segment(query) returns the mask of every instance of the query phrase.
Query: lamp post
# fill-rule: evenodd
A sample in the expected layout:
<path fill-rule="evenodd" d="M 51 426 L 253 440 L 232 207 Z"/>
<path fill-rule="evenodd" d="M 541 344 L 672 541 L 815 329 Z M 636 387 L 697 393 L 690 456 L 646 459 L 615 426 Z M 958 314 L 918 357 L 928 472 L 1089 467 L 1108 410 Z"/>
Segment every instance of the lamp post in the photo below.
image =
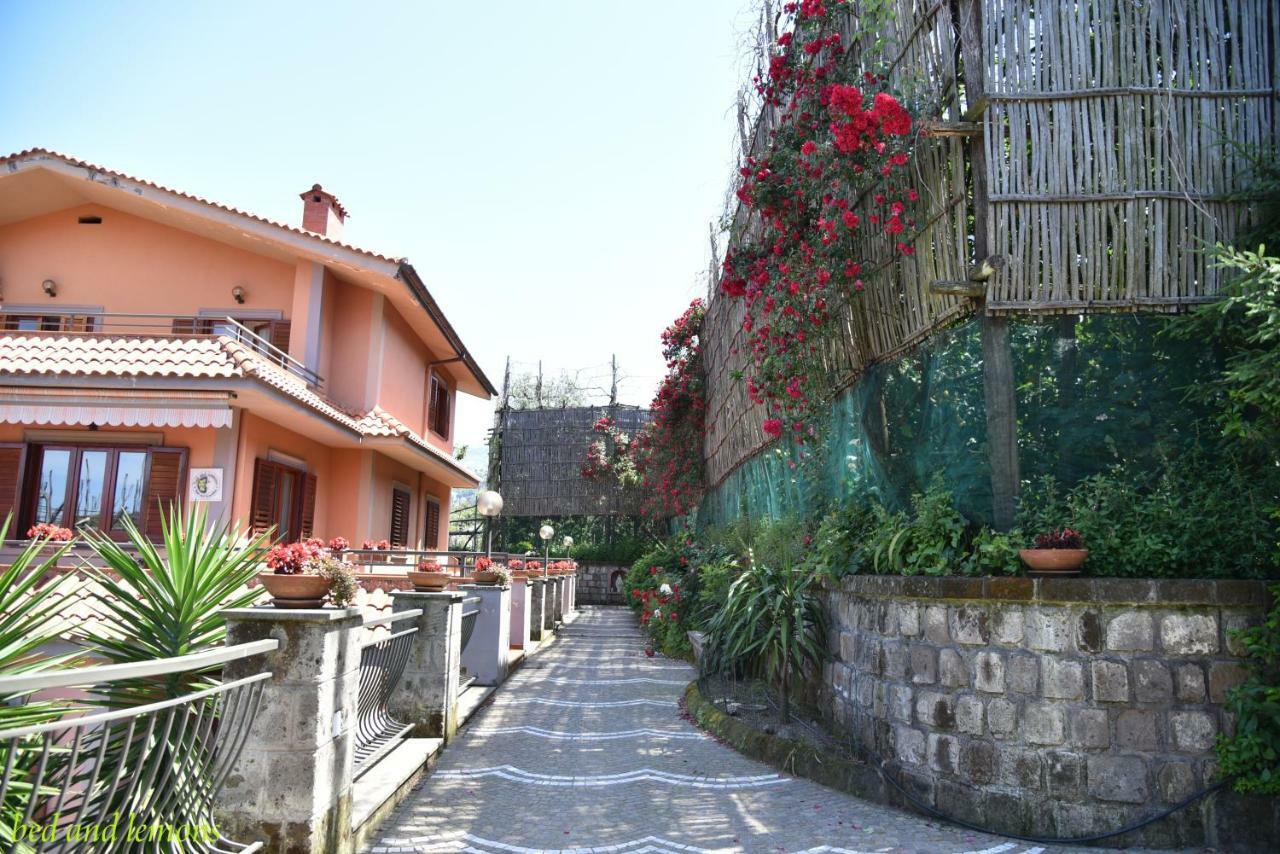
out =
<path fill-rule="evenodd" d="M 544 556 L 543 575 L 545 576 L 549 574 L 548 566 L 549 558 L 550 541 L 555 532 L 554 528 L 550 525 L 543 525 L 539 530 L 539 536 L 544 542 Z"/>
<path fill-rule="evenodd" d="M 477 497 L 477 512 L 487 518 L 487 547 L 486 552 L 487 556 L 491 561 L 492 545 L 492 535 L 493 519 L 500 514 L 503 508 L 503 498 L 497 491 L 487 490 L 480 493 Z"/>
<path fill-rule="evenodd" d="M 562 542 L 566 555 L 566 559 L 570 558 L 571 547 L 574 545 L 574 539 L 570 536 L 566 535 L 563 539 Z"/>

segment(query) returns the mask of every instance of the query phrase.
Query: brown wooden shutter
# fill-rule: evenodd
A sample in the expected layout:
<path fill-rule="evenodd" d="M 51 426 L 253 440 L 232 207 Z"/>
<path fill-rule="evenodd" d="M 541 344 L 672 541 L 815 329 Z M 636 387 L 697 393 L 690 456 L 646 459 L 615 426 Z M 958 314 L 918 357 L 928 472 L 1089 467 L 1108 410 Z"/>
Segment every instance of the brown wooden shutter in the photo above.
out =
<path fill-rule="evenodd" d="M 291 325 L 290 321 L 274 321 L 270 324 L 269 331 L 269 339 L 271 344 L 276 348 L 284 353 L 288 353 L 290 341 Z"/>
<path fill-rule="evenodd" d="M 255 462 L 250 511 L 251 536 L 257 536 L 274 527 L 276 523 L 275 517 L 279 479 L 279 468 L 276 464 L 259 458 Z"/>
<path fill-rule="evenodd" d="M 397 488 L 393 488 L 391 512 L 391 527 L 389 539 L 393 547 L 405 547 L 408 542 L 411 497 L 408 492 Z"/>
<path fill-rule="evenodd" d="M 144 522 L 144 533 L 156 543 L 163 536 L 162 518 L 171 512 L 171 507 L 176 503 L 181 507 L 182 493 L 182 478 L 185 465 L 186 450 L 179 448 L 153 448 L 150 453 L 150 462 L 146 498 L 146 514 Z"/>
<path fill-rule="evenodd" d="M 424 532 L 424 548 L 429 550 L 438 548 L 440 529 L 440 502 L 433 499 L 427 499 L 426 506 Z"/>
<path fill-rule="evenodd" d="M 318 482 L 315 474 L 306 474 L 304 480 L 300 519 L 300 538 L 305 539 L 314 536 L 314 521 Z"/>
<path fill-rule="evenodd" d="M 26 451 L 26 446 L 20 443 L 0 443 L 0 525 L 12 515 L 6 535 L 7 539 L 22 539 L 26 531 L 18 531 L 21 488 Z"/>

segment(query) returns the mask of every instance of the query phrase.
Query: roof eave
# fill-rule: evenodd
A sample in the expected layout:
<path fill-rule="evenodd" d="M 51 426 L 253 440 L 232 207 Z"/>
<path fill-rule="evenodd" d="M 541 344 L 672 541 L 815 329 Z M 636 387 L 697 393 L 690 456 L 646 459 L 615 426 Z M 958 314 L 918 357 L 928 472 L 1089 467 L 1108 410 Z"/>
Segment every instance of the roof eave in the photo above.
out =
<path fill-rule="evenodd" d="M 401 260 L 396 277 L 406 285 L 422 307 L 441 330 L 454 351 L 454 356 L 460 359 L 477 382 L 487 393 L 487 397 L 497 396 L 498 391 L 484 373 L 427 289 L 421 278 L 411 264 Z"/>

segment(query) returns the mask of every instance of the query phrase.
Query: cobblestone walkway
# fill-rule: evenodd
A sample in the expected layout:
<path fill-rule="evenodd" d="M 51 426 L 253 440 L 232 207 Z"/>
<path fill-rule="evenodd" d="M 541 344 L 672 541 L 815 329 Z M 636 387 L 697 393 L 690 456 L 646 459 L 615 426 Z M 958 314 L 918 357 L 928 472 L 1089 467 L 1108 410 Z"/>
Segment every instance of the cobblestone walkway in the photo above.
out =
<path fill-rule="evenodd" d="M 1044 849 L 937 824 L 777 772 L 712 740 L 680 717 L 677 701 L 696 671 L 682 662 L 644 656 L 644 640 L 631 613 L 623 608 L 587 608 L 554 642 L 531 658 L 445 750 L 437 768 L 383 826 L 370 852 L 430 852 L 463 851 L 510 854 L 553 852 L 788 852 L 981 852 L 985 854 L 1030 854 Z"/>

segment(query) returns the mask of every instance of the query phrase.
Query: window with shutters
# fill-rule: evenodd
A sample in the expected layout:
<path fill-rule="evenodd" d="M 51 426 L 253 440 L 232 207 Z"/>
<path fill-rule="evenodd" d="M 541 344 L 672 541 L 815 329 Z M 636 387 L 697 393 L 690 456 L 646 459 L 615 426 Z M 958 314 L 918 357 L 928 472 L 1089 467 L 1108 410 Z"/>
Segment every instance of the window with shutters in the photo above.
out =
<path fill-rule="evenodd" d="M 424 548 L 429 550 L 439 548 L 441 508 L 440 502 L 433 498 L 428 498 L 425 503 L 424 536 Z"/>
<path fill-rule="evenodd" d="M 124 539 L 128 521 L 154 539 L 162 535 L 162 517 L 182 501 L 186 448 L 129 446 L 29 445 L 16 457 L 11 446 L 0 448 L 0 516 L 7 507 L 20 506 L 17 495 L 25 481 L 26 491 L 19 536 L 31 525 L 45 522 L 72 528 L 90 527 Z"/>
<path fill-rule="evenodd" d="M 393 487 L 392 494 L 390 528 L 388 539 L 393 547 L 403 548 L 408 546 L 411 496 L 408 491 L 399 487 Z"/>
<path fill-rule="evenodd" d="M 428 428 L 442 438 L 449 439 L 450 420 L 452 405 L 452 393 L 446 382 L 435 373 L 431 371 L 429 383 L 428 406 Z"/>
<path fill-rule="evenodd" d="M 257 459 L 255 463 L 250 515 L 251 530 L 254 536 L 273 529 L 272 539 L 281 542 L 292 542 L 313 536 L 317 486 L 317 478 L 303 469 L 266 459 Z"/>

